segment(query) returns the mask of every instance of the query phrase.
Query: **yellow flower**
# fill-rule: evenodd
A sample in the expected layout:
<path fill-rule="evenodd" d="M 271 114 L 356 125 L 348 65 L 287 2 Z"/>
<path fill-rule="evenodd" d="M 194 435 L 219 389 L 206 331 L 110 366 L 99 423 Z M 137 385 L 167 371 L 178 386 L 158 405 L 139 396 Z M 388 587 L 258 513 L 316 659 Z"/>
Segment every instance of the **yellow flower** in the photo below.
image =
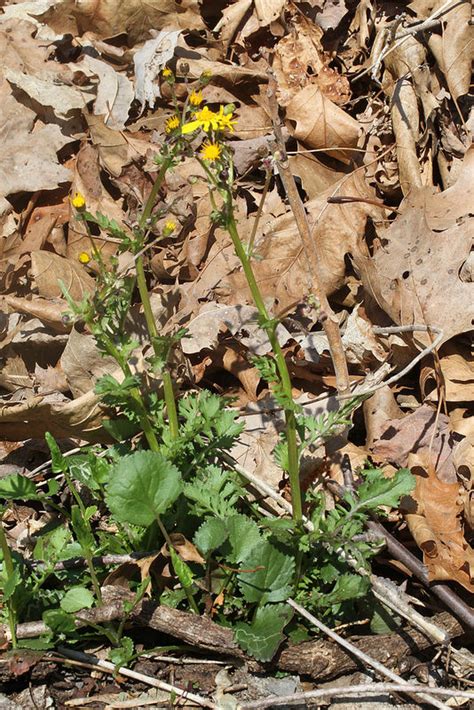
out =
<path fill-rule="evenodd" d="M 179 127 L 180 123 L 179 119 L 177 116 L 173 116 L 169 118 L 168 118 L 165 125 L 165 129 L 166 133 L 170 133 Z"/>
<path fill-rule="evenodd" d="M 219 127 L 218 114 L 212 111 L 205 105 L 201 110 L 196 112 L 194 120 L 183 125 L 182 128 L 182 133 L 185 134 L 190 133 L 202 127 L 207 133 L 211 128 L 216 131 Z"/>
<path fill-rule="evenodd" d="M 222 148 L 218 143 L 214 143 L 206 141 L 203 146 L 201 150 L 201 157 L 205 160 L 212 161 L 217 161 L 220 157 Z"/>
<path fill-rule="evenodd" d="M 197 91 L 193 90 L 189 97 L 189 103 L 193 106 L 198 106 L 202 103 L 203 99 L 202 91 L 201 90 Z"/>
<path fill-rule="evenodd" d="M 164 232 L 165 236 L 169 236 L 176 228 L 176 223 L 171 220 L 169 220 L 165 223 Z"/>
<path fill-rule="evenodd" d="M 86 252 L 81 252 L 78 257 L 78 260 L 83 264 L 88 264 L 90 261 L 90 257 L 88 253 Z"/>
<path fill-rule="evenodd" d="M 236 120 L 231 120 L 233 115 L 232 111 L 224 115 L 224 108 L 221 104 L 218 116 L 219 123 L 219 127 L 222 131 L 227 129 L 233 132 L 233 126 L 236 122 Z"/>
<path fill-rule="evenodd" d="M 81 209 L 85 207 L 86 203 L 86 201 L 84 197 L 81 193 L 77 192 L 76 192 L 74 196 L 71 200 L 71 204 L 77 209 Z"/>
<path fill-rule="evenodd" d="M 168 78 L 172 76 L 173 74 L 173 73 L 169 68 L 165 67 L 162 71 L 162 75 L 164 78 Z"/>

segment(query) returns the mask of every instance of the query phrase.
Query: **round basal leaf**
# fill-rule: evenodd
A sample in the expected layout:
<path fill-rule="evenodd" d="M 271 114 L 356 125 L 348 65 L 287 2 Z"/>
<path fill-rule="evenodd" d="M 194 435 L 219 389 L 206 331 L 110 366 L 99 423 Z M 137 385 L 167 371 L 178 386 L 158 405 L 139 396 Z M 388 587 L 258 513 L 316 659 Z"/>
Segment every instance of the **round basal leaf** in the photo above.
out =
<path fill-rule="evenodd" d="M 240 622 L 235 626 L 235 637 L 239 645 L 248 653 L 257 659 L 265 662 L 271 660 L 284 638 L 283 630 L 290 620 L 293 613 L 292 609 L 286 604 L 269 604 L 257 609 L 256 614 L 251 624 Z"/>
<path fill-rule="evenodd" d="M 179 495 L 182 489 L 181 475 L 178 469 L 159 453 L 150 451 L 138 451 L 133 454 L 122 458 L 112 469 L 106 495 L 106 502 L 115 518 L 121 523 L 129 523 L 143 527 L 148 527 L 155 519 L 169 508 Z"/>
<path fill-rule="evenodd" d="M 94 596 L 89 590 L 83 587 L 72 587 L 67 591 L 60 604 L 62 610 L 68 613 L 73 613 L 85 608 L 91 608 L 94 602 Z"/>
<path fill-rule="evenodd" d="M 248 555 L 242 560 L 241 567 L 244 571 L 238 574 L 239 587 L 245 599 L 250 602 L 258 602 L 262 604 L 269 602 L 285 601 L 290 596 L 292 589 L 291 585 L 295 568 L 295 563 L 292 557 L 281 552 L 268 541 L 264 541 L 260 545 L 253 547 Z M 246 570 L 255 570 L 250 572 Z"/>
<path fill-rule="evenodd" d="M 15 500 L 32 500 L 38 498 L 34 482 L 21 474 L 13 473 L 0 480 L 0 499 Z"/>

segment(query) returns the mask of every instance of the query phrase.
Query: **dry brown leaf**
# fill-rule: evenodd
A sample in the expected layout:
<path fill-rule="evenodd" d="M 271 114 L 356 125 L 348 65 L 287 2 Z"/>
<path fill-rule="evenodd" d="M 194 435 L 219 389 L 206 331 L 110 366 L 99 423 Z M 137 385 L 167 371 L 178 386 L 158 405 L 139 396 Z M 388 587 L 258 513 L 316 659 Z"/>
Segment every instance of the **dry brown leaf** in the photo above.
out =
<path fill-rule="evenodd" d="M 201 17 L 197 0 L 183 0 L 179 2 L 172 0 L 126 0 L 83 0 L 79 3 L 75 3 L 74 13 L 81 33 L 91 31 L 104 38 L 109 38 L 123 33 L 127 34 L 128 43 L 133 46 L 138 40 L 148 39 L 150 29 L 159 30 L 165 28 L 196 30 L 204 29 L 204 24 Z"/>
<path fill-rule="evenodd" d="M 456 184 L 444 192 L 435 194 L 428 187 L 414 191 L 404 200 L 400 209 L 401 213 L 386 231 L 380 235 L 383 240 L 373 257 L 364 256 L 360 253 L 355 256 L 355 262 L 360 271 L 364 287 L 397 325 L 426 324 L 443 329 L 443 342 L 460 333 L 470 331 L 474 323 L 474 284 L 462 282 L 459 275 L 462 267 L 471 252 L 474 233 L 474 223 L 469 214 L 474 194 L 474 150 L 470 149 L 466 154 L 462 171 Z M 429 336 L 416 334 L 416 340 L 425 344 L 430 342 Z"/>
<path fill-rule="evenodd" d="M 104 124 L 111 129 L 120 130 L 124 129 L 132 102 L 134 98 L 134 90 L 132 82 L 123 74 L 116 71 L 110 64 L 90 56 L 86 55 L 76 64 L 71 66 L 83 72 L 87 77 L 97 77 L 97 92 L 94 104 L 94 115 L 103 117 Z"/>
<path fill-rule="evenodd" d="M 458 482 L 447 483 L 440 480 L 433 467 L 426 464 L 426 457 L 410 453 L 408 463 L 416 478 L 416 486 L 414 492 L 403 504 L 409 511 L 406 515 L 407 523 L 414 538 L 423 553 L 423 561 L 427 568 L 430 581 L 441 580 L 455 580 L 469 591 L 474 592 L 474 551 L 465 539 L 461 520 L 463 507 L 459 492 Z"/>
<path fill-rule="evenodd" d="M 81 440 L 106 443 L 110 442 L 110 437 L 102 430 L 102 422 L 105 416 L 105 412 L 99 401 L 99 397 L 92 391 L 75 400 L 58 402 L 49 400 L 42 396 L 36 396 L 20 403 L 3 403 L 0 407 L 0 428 L 3 436 L 6 440 L 17 441 L 32 438 L 43 438 L 46 432 L 59 439 L 72 437 Z"/>
<path fill-rule="evenodd" d="M 245 17 L 252 4 L 253 0 L 236 0 L 238 1 L 228 6 L 222 12 L 222 16 L 218 23 L 214 29 L 215 32 L 219 31 L 219 39 L 225 51 L 234 39 L 237 33 L 239 28 L 243 23 Z"/>
<path fill-rule="evenodd" d="M 345 256 L 358 251 L 358 241 L 363 237 L 368 217 L 378 219 L 381 215 L 380 209 L 363 201 L 347 204 L 327 204 L 327 197 L 339 194 L 355 196 L 363 199 L 374 199 L 375 193 L 366 183 L 361 173 L 356 171 L 305 205 L 312 230 L 312 238 L 318 242 L 321 256 L 321 272 L 323 276 L 323 286 L 329 295 L 343 285 L 345 276 Z M 296 224 L 292 212 L 281 217 L 272 220 L 271 214 L 266 214 L 259 229 L 264 233 L 257 239 L 255 252 L 257 259 L 254 263 L 254 270 L 264 297 L 277 301 L 280 310 L 305 299 L 311 288 L 311 279 L 308 270 L 308 261 L 304 254 Z M 236 273 L 229 276 L 233 301 L 242 303 L 247 291 L 246 283 L 241 273 Z"/>
<path fill-rule="evenodd" d="M 454 339 L 444 346 L 440 355 L 440 365 L 444 380 L 446 401 L 451 402 L 465 402 L 474 401 L 474 356 L 470 348 Z M 424 399 L 430 401 L 438 401 L 438 392 L 436 384 L 436 374 L 432 364 L 428 364 L 421 368 L 420 377 L 420 386 Z"/>
<path fill-rule="evenodd" d="M 74 139 L 61 133 L 59 126 L 51 124 L 40 127 L 34 126 L 35 114 L 20 104 L 11 96 L 2 97 L 2 113 L 0 119 L 0 133 L 2 137 L 2 150 L 0 158 L 0 196 L 6 196 L 14 193 L 56 189 L 60 184 L 70 181 L 71 173 L 58 162 L 57 152 Z"/>
<path fill-rule="evenodd" d="M 443 34 L 431 33 L 429 41 L 429 45 L 445 78 L 452 96 L 456 99 L 469 92 L 471 78 L 472 64 L 474 57 L 474 27 L 471 23 L 472 17 L 472 4 L 467 0 L 455 3 L 443 17 Z M 435 4 L 434 11 L 442 4 L 442 0 L 438 0 Z"/>
<path fill-rule="evenodd" d="M 109 356 L 104 357 L 99 351 L 93 336 L 78 332 L 75 326 L 71 331 L 69 338 L 61 357 L 61 365 L 74 398 L 80 397 L 93 389 L 98 378 L 108 373 L 117 376 L 120 371 L 115 360 Z"/>
<path fill-rule="evenodd" d="M 33 316 L 59 333 L 66 333 L 70 331 L 71 326 L 63 317 L 68 311 L 68 304 L 63 299 L 45 299 L 37 297 L 33 299 L 21 298 L 9 295 L 3 297 L 5 303 L 11 311 Z"/>
<path fill-rule="evenodd" d="M 90 132 L 93 145 L 97 148 L 99 157 L 100 165 L 108 171 L 112 176 L 117 177 L 121 175 L 123 167 L 129 164 L 133 161 L 141 161 L 151 146 L 147 141 L 139 139 L 129 134 L 125 135 L 122 131 L 114 130 L 110 128 L 103 123 L 103 117 L 98 117 L 86 113 L 85 117 L 87 121 Z"/>
<path fill-rule="evenodd" d="M 304 87 L 308 85 L 317 85 L 325 96 L 338 105 L 345 103 L 350 97 L 350 87 L 347 78 L 328 66 L 330 58 L 324 51 L 321 42 L 324 33 L 322 29 L 302 16 L 296 15 L 292 20 L 292 32 L 284 36 L 277 44 L 272 67 L 278 86 L 278 100 L 280 105 L 287 106 L 292 98 Z"/>
<path fill-rule="evenodd" d="M 261 26 L 266 26 L 279 17 L 283 10 L 286 4 L 285 0 L 254 0 L 255 9 L 258 20 Z"/>
<path fill-rule="evenodd" d="M 431 451 L 431 464 L 436 470 L 438 476 L 441 480 L 451 484 L 457 481 L 456 472 L 453 461 L 452 452 L 455 442 L 450 426 L 449 418 L 443 414 L 436 415 L 436 410 L 427 405 L 423 405 L 414 412 L 402 418 L 387 420 L 377 439 L 371 447 L 373 455 L 380 461 L 387 461 L 400 467 L 406 466 L 408 462 L 408 457 L 411 453 L 426 457 Z M 433 429 L 436 425 L 436 432 L 431 446 Z"/>
<path fill-rule="evenodd" d="M 296 138 L 302 142 L 306 147 L 314 149 L 326 149 L 327 154 L 340 160 L 353 158 L 351 151 L 342 149 L 356 147 L 361 132 L 360 124 L 347 113 L 326 97 L 318 86 L 310 85 L 297 92 L 288 104 L 286 114 L 288 119 L 296 122 L 296 127 L 290 130 Z M 331 152 L 330 148 L 339 149 Z"/>
<path fill-rule="evenodd" d="M 95 281 L 85 270 L 83 265 L 57 255 L 47 251 L 39 250 L 31 253 L 31 271 L 40 295 L 47 298 L 57 298 L 62 296 L 62 291 L 58 281 L 62 282 L 72 298 L 79 301 L 88 293 L 94 292 L 95 286 Z"/>

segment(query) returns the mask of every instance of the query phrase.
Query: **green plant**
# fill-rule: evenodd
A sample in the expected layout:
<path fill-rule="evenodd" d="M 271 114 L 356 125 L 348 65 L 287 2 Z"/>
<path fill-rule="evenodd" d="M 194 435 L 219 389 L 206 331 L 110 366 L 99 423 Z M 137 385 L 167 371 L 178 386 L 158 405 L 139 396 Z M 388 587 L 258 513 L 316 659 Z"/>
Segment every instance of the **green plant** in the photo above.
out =
<path fill-rule="evenodd" d="M 354 572 L 347 561 L 349 555 L 364 570 L 379 547 L 361 537 L 369 513 L 394 504 L 414 486 L 407 470 L 387 480 L 379 469 L 369 468 L 360 472 L 362 484 L 328 512 L 322 494 L 308 494 L 304 502 L 299 481 L 300 458 L 306 447 L 327 439 L 350 422 L 351 413 L 361 400 L 353 398 L 337 411 L 310 418 L 294 400 L 288 366 L 276 333 L 279 321 L 268 313 L 252 270 L 252 246 L 241 243 L 234 212 L 234 177 L 232 152 L 223 135 L 234 123 L 232 106 L 221 106 L 217 112 L 202 106 L 200 92 L 192 92 L 181 108 L 173 93 L 176 110 L 166 123 L 167 138 L 157 159 L 158 174 L 137 226 L 128 231 L 101 214 L 90 214 L 81 195 L 72 199 L 78 217 L 86 226 L 98 272 L 96 291 L 77 303 L 64 291 L 74 319 L 92 334 L 101 353 L 112 357 L 121 371 L 121 378 L 108 374 L 97 381 L 96 390 L 110 414 L 104 425 L 117 442 L 99 452 L 93 447 L 66 458 L 53 438 L 47 434 L 54 472 L 62 475 L 72 504 L 69 511 L 57 503 L 58 485 L 51 484 L 47 494 L 40 494 L 31 480 L 15 474 L 0 481 L 0 498 L 34 500 L 56 509 L 55 522 L 38 533 L 32 563 L 11 551 L 0 527 L 5 610 L 14 644 L 16 622 L 40 614 L 52 632 L 42 640 L 43 644 L 67 636 L 72 642 L 81 637 L 74 619 L 80 610 L 103 604 L 101 586 L 107 567 L 99 558 L 107 553 L 154 552 L 166 545 L 173 573 L 172 588 L 162 589 L 153 578 L 129 583 L 135 595 L 121 622 L 90 626 L 87 632 L 106 636 L 112 645 L 111 659 L 118 664 L 130 661 L 135 655 L 132 639 L 124 635 L 126 617 L 150 587 L 161 603 L 185 607 L 198 614 L 211 610 L 217 620 L 234 628 L 236 639 L 248 653 L 264 661 L 272 658 L 287 631 L 295 638 L 302 630 L 292 622 L 292 610 L 285 602 L 291 596 L 334 620 L 346 618 L 369 592 L 367 578 Z M 290 479 L 293 519 L 267 518 L 247 491 L 245 480 L 223 460 L 243 429 L 227 400 L 207 391 L 185 393 L 176 400 L 170 365 L 171 355 L 186 331 L 159 337 L 148 292 L 144 258 L 150 231 L 159 232 L 158 240 L 171 237 L 176 226 L 164 209 L 153 210 L 165 176 L 181 159 L 195 154 L 195 142 L 203 133 L 206 137 L 197 158 L 207 178 L 215 222 L 228 230 L 273 353 L 253 360 L 284 413 L 286 426 L 274 453 L 277 463 Z M 151 350 L 140 373 L 131 368 L 132 355 L 139 346 L 129 317 L 135 290 L 139 295 Z M 93 223 L 120 241 L 117 254 L 127 251 L 133 254 L 135 273 L 121 273 L 117 255 L 105 262 L 88 228 Z M 196 551 L 192 561 L 184 559 L 173 538 L 179 532 Z M 83 568 L 57 564 L 76 557 L 84 561 Z M 307 533 L 303 524 L 303 505 L 314 529 Z M 99 520 L 106 521 L 106 530 L 99 528 Z M 175 78 L 167 76 L 173 91 Z"/>

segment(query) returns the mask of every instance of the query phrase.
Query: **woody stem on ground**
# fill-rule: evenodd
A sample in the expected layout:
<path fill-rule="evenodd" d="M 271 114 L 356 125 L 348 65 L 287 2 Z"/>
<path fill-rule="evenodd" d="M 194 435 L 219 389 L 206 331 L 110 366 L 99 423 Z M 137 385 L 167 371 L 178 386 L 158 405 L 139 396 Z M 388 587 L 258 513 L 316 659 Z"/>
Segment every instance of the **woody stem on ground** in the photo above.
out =
<path fill-rule="evenodd" d="M 8 543 L 3 526 L 3 522 L 0 519 L 0 547 L 3 557 L 4 575 L 13 585 L 14 575 L 14 567 L 10 549 Z M 8 620 L 11 638 L 12 647 L 16 648 L 17 644 L 16 631 L 16 614 L 14 598 L 14 592 L 12 592 L 7 600 Z"/>
<path fill-rule="evenodd" d="M 229 191 L 226 202 L 226 227 L 232 239 L 235 251 L 240 261 L 256 307 L 264 323 L 263 327 L 267 334 L 273 351 L 282 387 L 288 400 L 293 400 L 291 380 L 285 358 L 278 340 L 275 327 L 270 318 L 254 275 L 250 260 L 239 237 L 232 206 L 232 197 Z M 299 528 L 302 524 L 302 500 L 299 476 L 299 460 L 295 411 L 285 407 L 286 433 L 288 452 L 288 472 L 291 491 L 293 514 L 293 519 Z"/>
<path fill-rule="evenodd" d="M 299 232 L 307 262 L 312 285 L 311 290 L 319 303 L 322 315 L 322 324 L 328 341 L 335 372 L 337 390 L 340 395 L 347 395 L 350 391 L 350 384 L 346 359 L 336 315 L 329 304 L 324 287 L 321 268 L 321 261 L 318 242 L 312 238 L 306 212 L 297 188 L 295 180 L 290 168 L 282 135 L 278 113 L 278 105 L 276 99 L 276 84 L 275 80 L 270 80 L 269 89 L 269 100 L 277 150 L 275 154 L 275 161 Z"/>
<path fill-rule="evenodd" d="M 157 343 L 158 333 L 151 306 L 144 269 L 143 256 L 141 253 L 136 260 L 136 267 L 137 283 L 144 311 L 145 318 L 152 345 L 156 356 L 160 357 Z M 172 438 L 177 438 L 179 434 L 179 429 L 177 412 L 171 376 L 165 364 L 165 366 L 162 371 L 164 397 L 168 416 L 170 431 Z M 139 229 L 143 232 L 151 216 L 152 210 L 164 178 L 166 173 L 172 162 L 171 157 L 164 159 L 144 208 L 143 212 L 139 221 Z"/>

